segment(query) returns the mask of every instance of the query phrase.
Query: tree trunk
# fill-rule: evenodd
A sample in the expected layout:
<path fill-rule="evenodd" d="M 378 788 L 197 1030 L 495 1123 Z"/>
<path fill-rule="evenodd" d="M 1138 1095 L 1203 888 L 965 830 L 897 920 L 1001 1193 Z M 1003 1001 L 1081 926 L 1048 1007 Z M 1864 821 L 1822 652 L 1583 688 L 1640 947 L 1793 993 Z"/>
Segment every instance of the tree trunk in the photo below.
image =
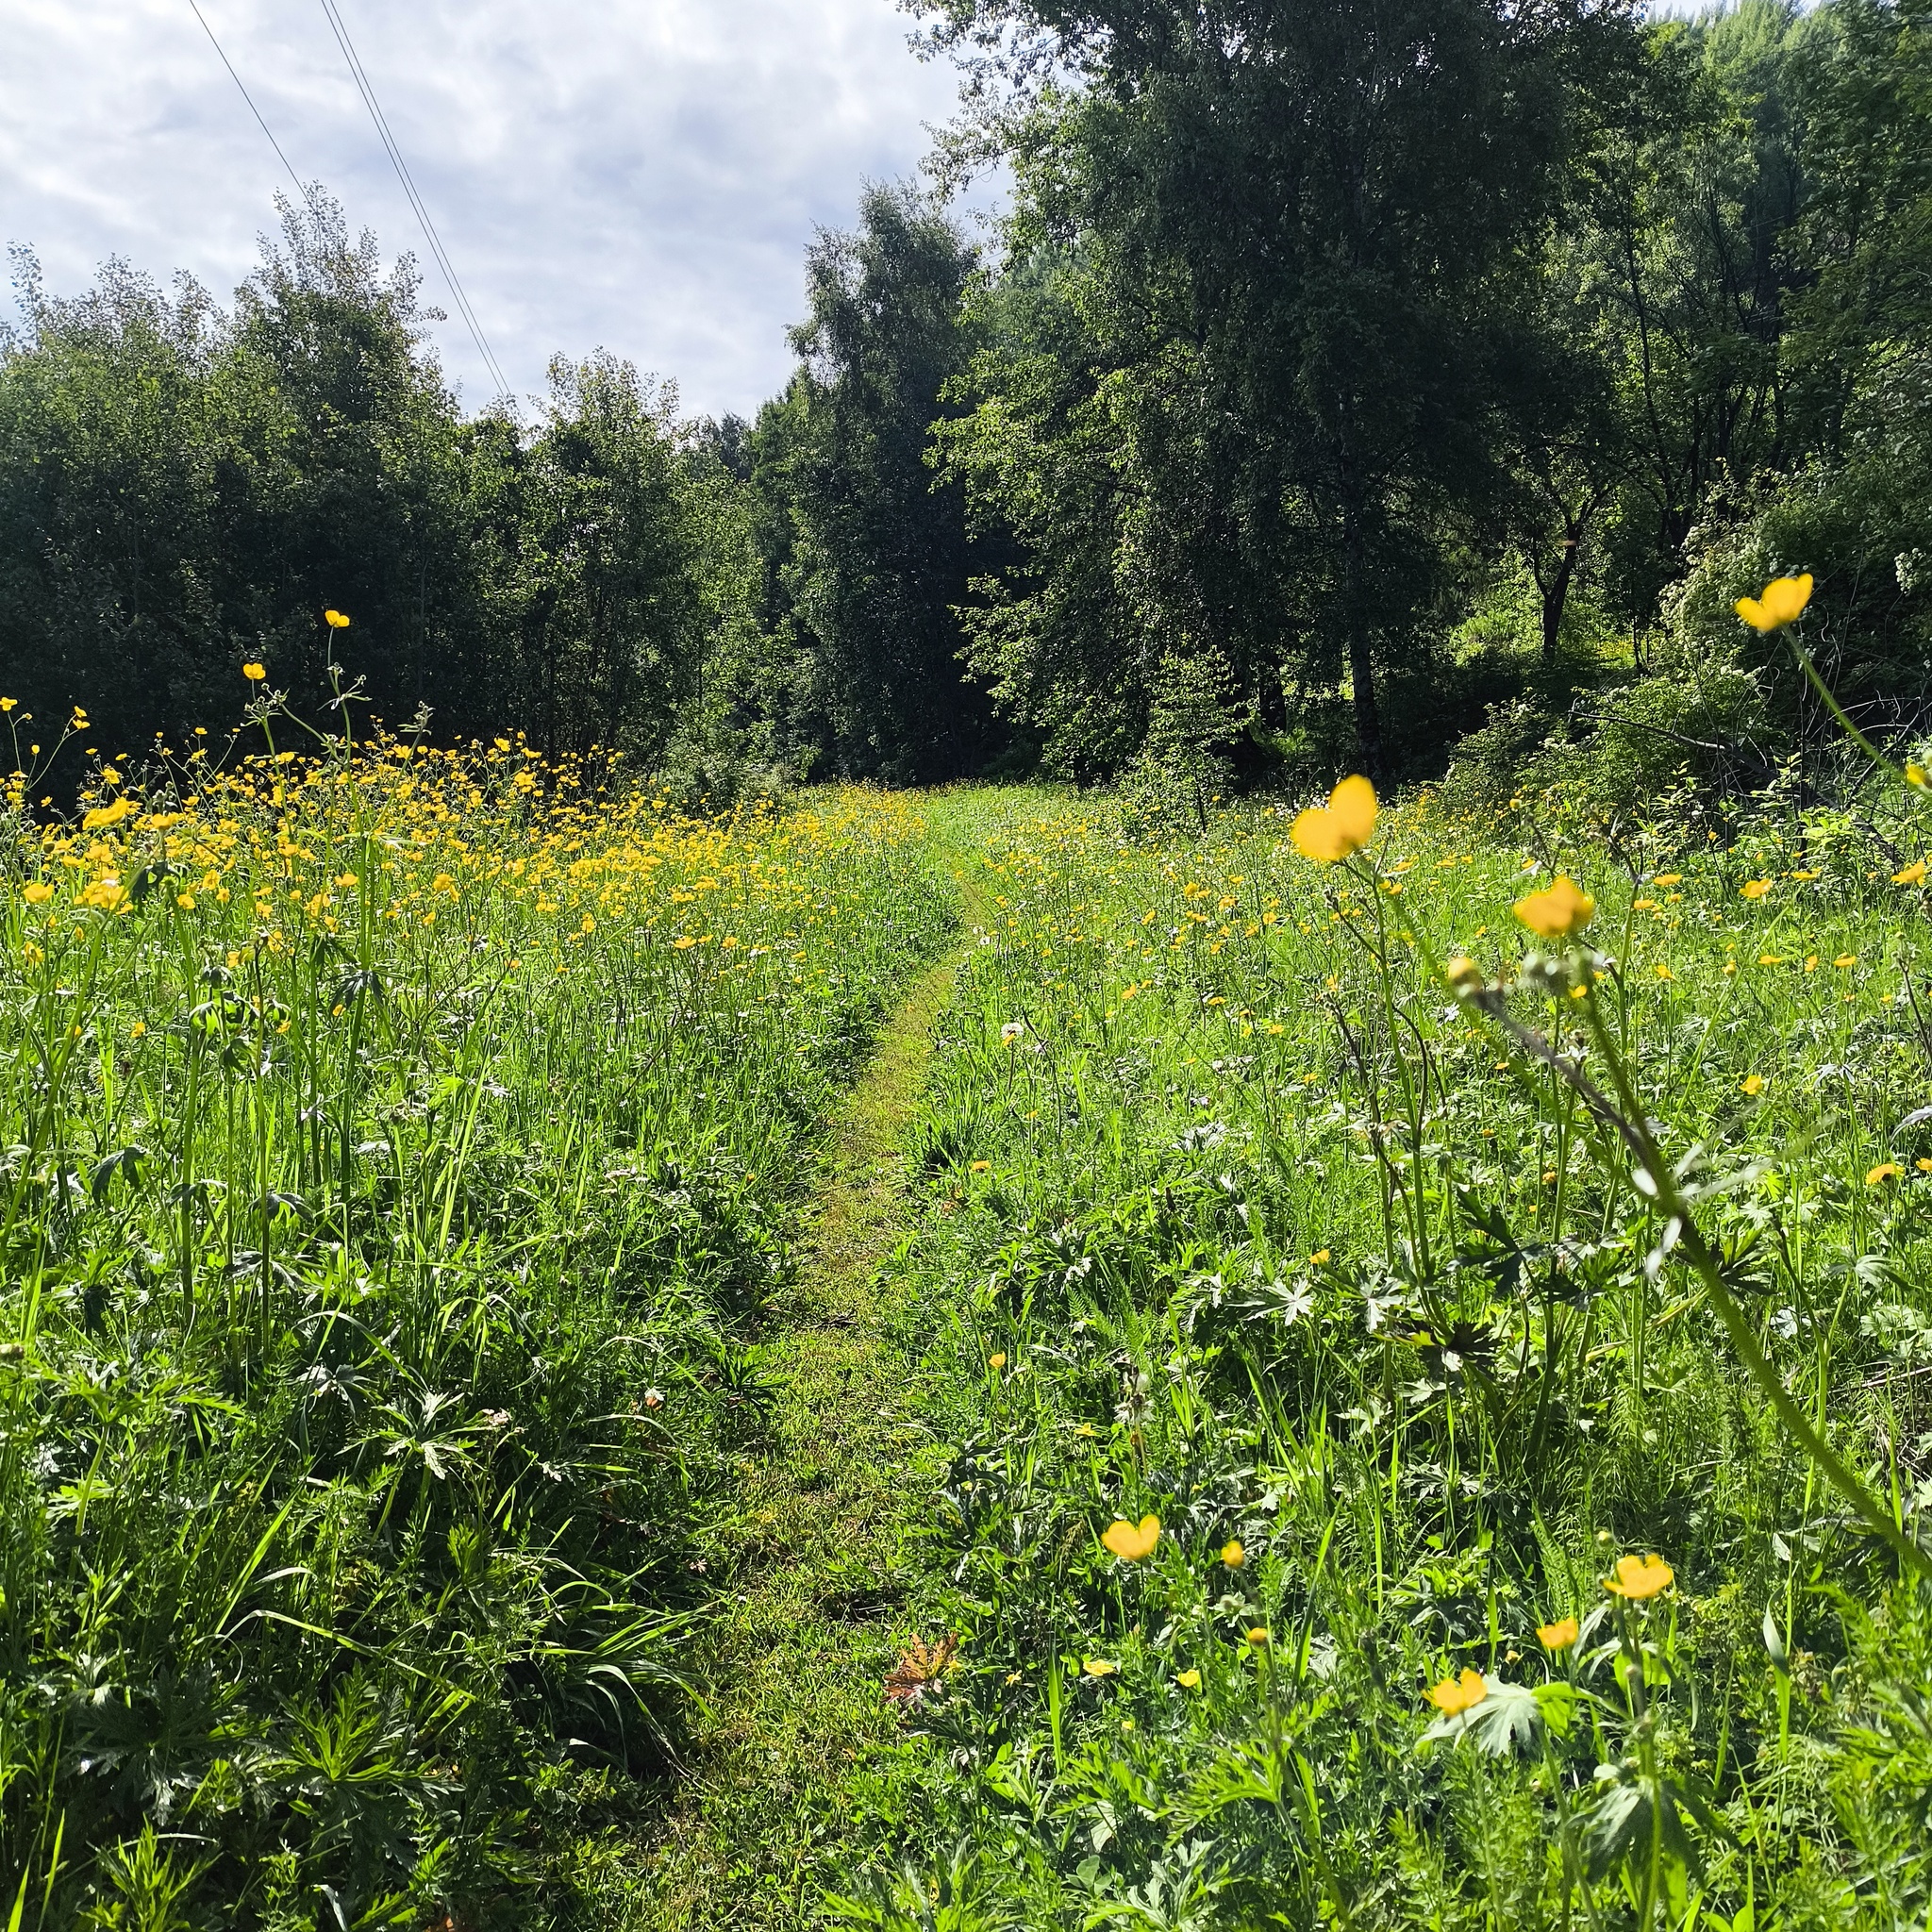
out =
<path fill-rule="evenodd" d="M 1343 512 L 1344 595 L 1349 666 L 1360 760 L 1364 774 L 1379 787 L 1384 777 L 1381 727 L 1364 607 L 1363 541 L 1358 512 L 1351 507 Z"/>
<path fill-rule="evenodd" d="M 1547 583 L 1540 586 L 1541 593 L 1541 658 L 1545 667 L 1555 665 L 1561 624 L 1574 574 L 1580 541 L 1575 526 L 1572 525 L 1561 546 L 1555 574 Z"/>

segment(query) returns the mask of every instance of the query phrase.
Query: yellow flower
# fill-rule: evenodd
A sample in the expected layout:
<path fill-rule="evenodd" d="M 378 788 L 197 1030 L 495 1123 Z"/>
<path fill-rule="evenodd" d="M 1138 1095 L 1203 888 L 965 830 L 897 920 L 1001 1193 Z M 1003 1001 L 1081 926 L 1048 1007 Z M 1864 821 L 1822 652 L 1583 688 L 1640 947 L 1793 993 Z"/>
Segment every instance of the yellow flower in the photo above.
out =
<path fill-rule="evenodd" d="M 1575 1617 L 1570 1616 L 1538 1627 L 1537 1635 L 1543 1647 L 1553 1652 L 1567 1650 L 1577 1642 L 1579 1636 L 1579 1624 Z"/>
<path fill-rule="evenodd" d="M 1177 1674 L 1175 1682 L 1182 1687 L 1192 1690 L 1200 1688 L 1201 1674 L 1198 1668 L 1191 1668 Z"/>
<path fill-rule="evenodd" d="M 1869 1188 L 1874 1188 L 1889 1180 L 1900 1177 L 1902 1170 L 1896 1162 L 1885 1162 L 1873 1167 L 1865 1175 L 1865 1185 Z"/>
<path fill-rule="evenodd" d="M 337 630 L 349 627 L 350 620 L 345 614 L 331 608 L 325 611 L 325 620 L 329 627 Z"/>
<path fill-rule="evenodd" d="M 55 889 L 51 884 L 36 883 L 25 886 L 23 895 L 28 904 L 38 906 L 47 904 L 55 896 Z"/>
<path fill-rule="evenodd" d="M 1745 882 L 1740 888 L 1740 894 L 1748 900 L 1755 901 L 1762 899 L 1771 890 L 1772 881 L 1768 879 L 1753 879 Z"/>
<path fill-rule="evenodd" d="M 114 874 L 106 874 L 87 887 L 79 896 L 78 905 L 92 909 L 108 912 L 118 910 L 127 896 Z"/>
<path fill-rule="evenodd" d="M 1658 962 L 1655 969 L 1657 979 L 1661 982 L 1674 982 L 1676 976 L 1666 963 Z"/>
<path fill-rule="evenodd" d="M 1326 1265 L 1331 1259 L 1331 1250 L 1325 1247 L 1311 1254 L 1309 1257 L 1310 1264 L 1316 1266 Z"/>
<path fill-rule="evenodd" d="M 0 698 L 0 715 L 8 712 L 17 708 L 17 700 L 10 697 Z"/>
<path fill-rule="evenodd" d="M 1848 969 L 1857 963 L 1857 956 L 1852 954 L 1843 954 L 1833 959 L 1834 966 L 1840 969 Z"/>
<path fill-rule="evenodd" d="M 1346 858 L 1365 846 L 1373 836 L 1377 811 L 1376 794 L 1370 780 L 1357 774 L 1343 779 L 1333 789 L 1326 808 L 1312 808 L 1300 813 L 1291 827 L 1291 840 L 1301 855 L 1324 865 Z"/>
<path fill-rule="evenodd" d="M 1605 1580 L 1605 1588 L 1610 1592 L 1631 1601 L 1644 1601 L 1658 1595 L 1674 1581 L 1673 1569 L 1653 1553 L 1647 1558 L 1629 1554 L 1619 1560 L 1613 1577 Z"/>
<path fill-rule="evenodd" d="M 1923 764 L 1914 761 L 1907 764 L 1904 769 L 1904 777 L 1908 786 L 1921 791 L 1928 789 L 1928 775 L 1926 767 Z"/>
<path fill-rule="evenodd" d="M 1108 1550 L 1123 1561 L 1139 1561 L 1151 1554 L 1159 1541 L 1161 1527 L 1158 1518 L 1150 1514 L 1144 1517 L 1138 1526 L 1125 1520 L 1117 1520 L 1104 1532 L 1101 1540 Z"/>
<path fill-rule="evenodd" d="M 1114 1661 L 1097 1658 L 1091 1658 L 1084 1661 L 1082 1668 L 1085 1674 L 1096 1678 L 1102 1678 L 1117 1674 L 1118 1666 Z"/>
<path fill-rule="evenodd" d="M 1249 1644 L 1258 1648 L 1267 1646 L 1270 1641 L 1268 1630 L 1262 1626 L 1253 1626 L 1246 1631 L 1246 1639 Z"/>
<path fill-rule="evenodd" d="M 1488 1696 L 1490 1688 L 1485 1677 L 1473 1669 L 1465 1668 L 1457 1677 L 1446 1679 L 1433 1687 L 1427 1693 L 1428 1701 L 1446 1715 L 1458 1715 L 1474 1707 Z"/>
<path fill-rule="evenodd" d="M 130 1041 L 137 1041 L 144 1037 L 147 1029 L 144 1022 L 136 1021 L 129 1029 L 129 1037 Z"/>
<path fill-rule="evenodd" d="M 1243 1546 L 1238 1539 L 1231 1539 L 1221 1550 L 1221 1559 L 1224 1565 L 1231 1569 L 1238 1570 L 1244 1566 L 1246 1557 Z"/>
<path fill-rule="evenodd" d="M 264 666 L 258 662 L 247 662 L 242 667 L 242 675 L 249 682 L 260 682 L 266 678 L 267 674 Z"/>
<path fill-rule="evenodd" d="M 1922 1173 L 1932 1174 L 1932 1158 L 1921 1157 L 1914 1163 L 1915 1167 Z"/>
<path fill-rule="evenodd" d="M 970 1171 L 976 1174 L 990 1171 L 991 1163 L 985 1159 L 970 1162 Z"/>
<path fill-rule="evenodd" d="M 184 892 L 176 896 L 176 905 L 180 909 L 192 911 L 195 908 L 196 900 L 192 893 Z"/>
<path fill-rule="evenodd" d="M 1566 874 L 1559 874 L 1547 890 L 1528 895 L 1515 904 L 1514 912 L 1521 922 L 1544 939 L 1561 939 L 1580 931 L 1590 924 L 1595 913 L 1595 898 L 1580 891 Z"/>
<path fill-rule="evenodd" d="M 1922 858 L 1913 862 L 1892 875 L 1892 882 L 1903 885 L 1916 885 L 1924 882 L 1927 874 L 1927 862 Z"/>
<path fill-rule="evenodd" d="M 1754 1073 L 1744 1077 L 1740 1083 L 1740 1089 L 1745 1094 L 1755 1096 L 1762 1091 L 1766 1084 L 1763 1075 Z"/>
<path fill-rule="evenodd" d="M 1807 573 L 1795 577 L 1781 577 L 1769 582 L 1760 598 L 1744 597 L 1738 600 L 1733 608 L 1741 620 L 1761 633 L 1768 633 L 1793 622 L 1805 609 L 1812 593 L 1813 576 Z"/>
<path fill-rule="evenodd" d="M 1008 1360 L 1008 1357 L 1003 1351 L 989 1356 L 989 1366 L 995 1371 L 1005 1370 Z"/>
<path fill-rule="evenodd" d="M 108 805 L 91 809 L 83 816 L 82 828 L 91 831 L 110 827 L 134 814 L 137 808 L 131 800 L 124 795 Z"/>

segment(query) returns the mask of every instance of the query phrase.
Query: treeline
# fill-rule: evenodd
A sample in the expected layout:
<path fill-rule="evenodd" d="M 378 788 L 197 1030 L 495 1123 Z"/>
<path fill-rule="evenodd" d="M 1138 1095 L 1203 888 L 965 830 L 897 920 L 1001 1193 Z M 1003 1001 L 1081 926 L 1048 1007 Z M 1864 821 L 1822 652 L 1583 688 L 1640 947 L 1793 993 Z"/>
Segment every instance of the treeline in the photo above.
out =
<path fill-rule="evenodd" d="M 353 614 L 333 648 L 391 722 L 428 703 L 439 735 L 519 727 L 555 750 L 599 742 L 717 786 L 754 771 L 918 781 L 1029 764 L 1085 781 L 1191 759 L 1230 775 L 1460 770 L 1504 786 L 1554 745 L 1605 754 L 1625 791 L 1657 785 L 1681 765 L 1753 779 L 1821 724 L 1791 664 L 1739 632 L 1729 601 L 1782 568 L 1818 575 L 1815 654 L 1841 699 L 1874 726 L 1916 726 L 1932 670 L 1932 19 L 1927 0 L 1833 0 L 1810 12 L 1763 0 L 1686 24 L 1580 0 L 1392 0 L 1373 9 L 1280 0 L 925 0 L 927 36 L 966 63 L 965 108 L 941 147 L 943 181 L 1003 162 L 1014 192 L 989 248 L 972 245 L 935 193 L 870 189 L 855 232 L 814 241 L 794 379 L 751 424 L 685 421 L 674 394 L 608 357 L 558 364 L 537 420 L 462 416 L 423 344 L 415 284 L 313 197 L 226 312 L 186 285 L 171 299 L 118 266 L 82 301 L 53 302 L 25 281 L 26 326 L 0 357 L 0 641 L 10 685 L 49 713 L 79 701 L 118 742 L 229 714 L 241 658 L 319 703 L 329 656 L 325 604 Z"/>

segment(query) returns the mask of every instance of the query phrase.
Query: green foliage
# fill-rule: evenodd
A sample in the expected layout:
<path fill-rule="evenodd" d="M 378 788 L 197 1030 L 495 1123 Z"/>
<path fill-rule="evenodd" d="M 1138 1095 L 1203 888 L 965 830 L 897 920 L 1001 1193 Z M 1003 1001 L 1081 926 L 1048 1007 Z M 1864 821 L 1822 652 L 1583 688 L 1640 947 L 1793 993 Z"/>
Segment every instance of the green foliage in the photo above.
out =
<path fill-rule="evenodd" d="M 225 316 L 190 282 L 171 300 L 121 264 L 110 264 L 97 291 L 73 302 L 45 297 L 31 258 L 22 259 L 25 332 L 0 344 L 0 623 L 8 692 L 48 724 L 81 704 L 111 743 L 137 744 L 226 714 L 242 661 L 264 662 L 276 685 L 318 709 L 329 698 L 332 661 L 393 722 L 433 708 L 437 736 L 450 742 L 515 725 L 556 753 L 614 744 L 646 759 L 718 737 L 720 691 L 750 647 L 749 548 L 742 512 L 668 388 L 655 389 L 611 358 L 553 364 L 548 410 L 532 430 L 495 413 L 466 423 L 422 342 L 417 277 L 407 259 L 386 276 L 373 236 L 351 240 L 339 208 L 321 199 L 283 210 L 283 235 Z M 325 607 L 352 616 L 347 632 L 325 628 Z"/>
<path fill-rule="evenodd" d="M 0 1863 L 28 1927 L 570 1924 L 606 1843 L 673 1762 L 704 1690 L 692 1678 L 737 1473 L 767 1401 L 748 1341 L 787 1265 L 782 1223 L 804 1145 L 887 995 L 948 921 L 900 805 L 827 794 L 808 813 L 684 821 L 596 766 L 543 762 L 523 746 L 445 757 L 383 739 L 356 753 L 115 773 L 90 798 L 92 826 L 50 824 L 20 840 L 0 888 Z"/>
<path fill-rule="evenodd" d="M 752 488 L 761 502 L 768 620 L 784 633 L 788 658 L 778 689 L 751 695 L 783 742 L 823 773 L 904 783 L 950 778 L 977 770 L 998 746 L 983 695 L 959 672 L 960 608 L 972 599 L 972 579 L 988 566 L 987 545 L 969 537 L 958 487 L 936 482 L 925 458 L 928 429 L 969 347 L 958 306 L 974 257 L 954 225 L 912 190 L 874 188 L 865 193 L 856 234 L 822 233 L 807 257 L 809 314 L 791 336 L 803 363 L 786 395 L 764 408 L 749 440 Z"/>
<path fill-rule="evenodd" d="M 1932 1598 L 1841 1503 L 1726 1338 L 1713 1299 L 1573 1087 L 1447 992 L 1439 962 L 1464 948 L 1523 974 L 1505 1008 L 1612 1086 L 1560 967 L 1536 968 L 1510 911 L 1526 872 L 1563 867 L 1597 894 L 1598 1010 L 1754 1337 L 1831 1446 L 1924 1543 L 1932 1500 L 1932 1413 L 1915 1391 L 1932 1185 L 1920 1172 L 1922 888 L 1889 881 L 1927 826 L 1898 796 L 1879 806 L 1875 836 L 1782 796 L 1710 841 L 1702 821 L 1626 814 L 1612 867 L 1594 819 L 1546 820 L 1540 848 L 1510 847 L 1426 797 L 1385 822 L 1371 868 L 1317 870 L 1293 852 L 1281 812 L 1223 812 L 1201 838 L 1133 841 L 1062 805 L 989 839 L 983 926 L 934 1074 L 928 1216 L 894 1291 L 924 1291 L 928 1395 L 952 1453 L 929 1522 L 918 1627 L 958 1632 L 962 1668 L 908 1721 L 912 1760 L 881 1762 L 871 1799 L 868 1907 L 895 1926 L 967 1859 L 997 1879 L 974 1911 L 1046 1926 L 1685 1924 L 1912 1926 L 1927 1908 L 1921 1683 L 1932 1653 Z M 1624 1605 L 1601 1587 L 1618 1556 L 1656 1551 L 1676 1573 L 1662 1595 Z M 1162 1537 L 1143 1560 L 1114 1557 L 1099 1533 L 1153 1513 Z M 1467 1669 L 1486 1680 L 1482 1701 L 1454 1716 L 1424 1694 Z M 926 1883 L 890 1876 L 912 1846 Z"/>

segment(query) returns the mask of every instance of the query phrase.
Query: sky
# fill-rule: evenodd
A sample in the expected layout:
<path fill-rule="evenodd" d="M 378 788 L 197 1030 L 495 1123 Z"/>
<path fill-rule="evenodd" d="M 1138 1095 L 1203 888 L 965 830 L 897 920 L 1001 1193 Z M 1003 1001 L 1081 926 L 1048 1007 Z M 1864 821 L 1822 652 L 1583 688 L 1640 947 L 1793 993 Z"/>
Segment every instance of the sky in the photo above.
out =
<path fill-rule="evenodd" d="M 863 182 L 910 176 L 954 105 L 955 75 L 908 50 L 909 20 L 887 0 L 336 0 L 343 22 L 495 358 L 519 395 L 541 391 L 550 356 L 607 349 L 679 384 L 688 413 L 750 412 L 783 385 L 791 363 L 784 330 L 803 310 L 803 253 L 816 225 L 850 226 Z M 34 248 L 50 295 L 77 294 L 115 254 L 162 281 L 186 269 L 225 301 L 258 260 L 258 236 L 277 225 L 272 197 L 293 185 L 186 0 L 0 0 L 0 241 Z M 324 184 L 390 253 L 413 250 L 425 270 L 424 301 L 450 311 L 431 336 L 445 371 L 472 409 L 487 404 L 494 389 L 425 244 L 318 0 L 197 0 L 202 13 L 298 176 Z"/>

